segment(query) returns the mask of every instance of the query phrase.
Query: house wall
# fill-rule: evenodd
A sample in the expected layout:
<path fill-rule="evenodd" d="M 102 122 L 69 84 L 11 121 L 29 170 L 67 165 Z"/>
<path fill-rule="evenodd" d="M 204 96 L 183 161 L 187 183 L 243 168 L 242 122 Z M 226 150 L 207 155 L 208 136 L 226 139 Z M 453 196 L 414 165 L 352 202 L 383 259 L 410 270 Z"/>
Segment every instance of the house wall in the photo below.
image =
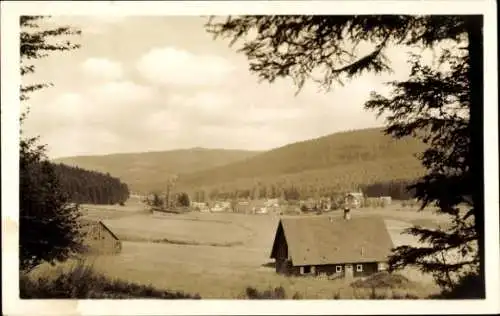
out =
<path fill-rule="evenodd" d="M 95 223 L 97 224 L 91 224 L 88 228 L 84 241 L 84 245 L 86 246 L 89 253 L 96 254 L 110 254 L 117 253 L 121 252 L 121 241 L 115 239 L 103 225 Z"/>
<path fill-rule="evenodd" d="M 363 271 L 361 272 L 357 272 L 357 267 L 356 269 L 357 263 L 353 263 L 354 278 L 355 277 L 361 277 L 368 276 L 377 272 L 378 272 L 378 264 L 375 262 L 371 263 L 362 263 L 363 269 Z"/>
<path fill-rule="evenodd" d="M 332 264 L 330 265 L 321 265 L 316 267 L 316 274 L 320 274 L 335 275 L 339 277 L 344 277 L 345 273 L 344 275 L 345 268 L 344 270 L 344 265 L 340 265 L 342 266 L 342 272 L 336 272 L 336 266 L 338 265 Z"/>
<path fill-rule="evenodd" d="M 279 234 L 278 237 L 276 255 L 276 271 L 277 273 L 288 274 L 288 270 L 290 266 L 288 258 L 288 249 L 286 241 L 282 234 Z"/>
<path fill-rule="evenodd" d="M 345 277 L 345 264 L 328 264 L 326 265 L 320 265 L 314 266 L 314 269 L 311 269 L 311 273 L 309 275 L 318 275 L 327 274 L 325 275 L 341 278 Z M 356 267 L 358 263 L 352 263 L 353 267 L 353 277 L 361 277 L 368 276 L 377 272 L 378 272 L 378 265 L 377 261 L 372 263 L 361 263 L 363 267 L 363 271 L 358 272 Z M 308 274 L 302 274 L 300 267 L 296 266 L 289 269 L 290 273 L 288 274 L 301 275 L 306 275 Z M 341 265 L 342 271 L 340 272 L 336 272 L 336 267 Z"/>
<path fill-rule="evenodd" d="M 282 228 L 280 226 L 280 230 L 277 237 L 277 242 L 276 257 L 275 268 L 277 273 L 287 275 L 296 275 L 300 274 L 300 267 L 294 266 L 292 265 L 291 258 L 289 258 L 288 247 L 286 240 L 284 236 Z"/>

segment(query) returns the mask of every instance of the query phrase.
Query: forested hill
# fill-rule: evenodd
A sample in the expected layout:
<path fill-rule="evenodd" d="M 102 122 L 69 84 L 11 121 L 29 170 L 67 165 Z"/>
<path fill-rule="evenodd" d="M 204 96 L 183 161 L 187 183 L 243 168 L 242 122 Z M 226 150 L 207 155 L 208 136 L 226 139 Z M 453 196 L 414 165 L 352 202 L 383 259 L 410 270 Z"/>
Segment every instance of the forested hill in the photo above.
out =
<path fill-rule="evenodd" d="M 112 174 L 128 184 L 131 191 L 146 193 L 155 190 L 163 190 L 167 182 L 172 175 L 195 172 L 212 168 L 252 157 L 260 153 L 256 151 L 234 150 L 193 148 L 168 151 L 135 153 L 129 153 L 89 156 L 79 156 L 54 159 L 53 162 L 57 163 L 61 163 L 86 169 Z"/>
<path fill-rule="evenodd" d="M 69 166 L 62 164 L 52 164 L 52 165 L 61 185 L 61 190 L 68 195 L 70 201 L 75 203 L 96 204 L 112 204 L 123 203 L 129 198 L 129 190 L 127 185 L 111 175 Z"/>
<path fill-rule="evenodd" d="M 179 189 L 202 188 L 218 192 L 225 191 L 255 189 L 256 186 L 272 191 L 284 187 L 298 187 L 305 191 L 353 189 L 359 185 L 403 179 L 413 179 L 421 175 L 423 170 L 419 162 L 413 154 L 422 152 L 424 145 L 413 138 L 408 138 L 396 140 L 384 134 L 382 129 L 378 128 L 360 130 L 338 133 L 306 141 L 291 144 L 266 152 L 246 160 L 199 172 L 183 175 L 179 179 Z"/>
<path fill-rule="evenodd" d="M 414 154 L 422 151 L 424 145 L 411 138 L 396 140 L 384 134 L 381 128 L 367 129 L 337 133 L 315 139 L 294 143 L 265 152 L 210 149 L 201 148 L 160 152 L 154 152 L 61 158 L 54 161 L 92 170 L 107 172 L 127 183 L 132 192 L 146 193 L 165 190 L 168 181 L 172 174 L 179 175 L 176 185 L 177 189 L 193 193 L 197 190 L 203 190 L 206 196 L 210 191 L 231 192 L 238 190 L 253 190 L 258 186 L 259 190 L 270 191 L 291 186 L 301 188 L 301 192 L 312 192 L 316 190 L 336 190 L 342 188 L 347 189 L 370 183 L 390 181 L 397 179 L 413 179 L 422 174 L 423 169 Z"/>

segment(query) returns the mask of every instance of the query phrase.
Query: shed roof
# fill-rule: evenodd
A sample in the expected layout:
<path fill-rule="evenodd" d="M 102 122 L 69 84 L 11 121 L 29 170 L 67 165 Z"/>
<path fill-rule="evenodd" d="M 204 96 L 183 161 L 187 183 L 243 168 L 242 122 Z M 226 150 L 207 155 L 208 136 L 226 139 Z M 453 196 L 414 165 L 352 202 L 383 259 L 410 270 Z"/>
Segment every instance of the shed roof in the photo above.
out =
<path fill-rule="evenodd" d="M 359 192 L 350 192 L 345 195 L 350 196 L 357 198 L 363 198 L 363 193 Z"/>
<path fill-rule="evenodd" d="M 346 221 L 341 217 L 317 216 L 319 217 L 298 217 L 282 218 L 278 225 L 270 258 L 275 258 L 276 245 L 279 233 L 283 232 L 288 246 L 288 251 L 294 266 L 365 262 L 385 262 L 393 246 L 391 238 L 388 232 L 384 221 L 381 217 L 373 216 L 356 217 Z"/>
<path fill-rule="evenodd" d="M 103 228 L 111 234 L 114 239 L 119 240 L 119 239 L 103 222 L 99 220 L 94 220 L 86 218 L 81 218 L 78 220 L 81 225 L 81 227 L 84 231 L 88 231 L 89 227 L 93 225 L 102 225 Z"/>

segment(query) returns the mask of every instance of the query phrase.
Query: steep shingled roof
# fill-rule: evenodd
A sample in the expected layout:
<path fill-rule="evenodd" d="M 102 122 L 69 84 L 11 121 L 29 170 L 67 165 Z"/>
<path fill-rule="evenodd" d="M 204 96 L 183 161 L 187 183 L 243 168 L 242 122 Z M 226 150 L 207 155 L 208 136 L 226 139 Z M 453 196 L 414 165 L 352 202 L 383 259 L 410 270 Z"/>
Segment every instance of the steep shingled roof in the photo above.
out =
<path fill-rule="evenodd" d="M 288 252 L 294 266 L 307 265 L 313 265 L 366 262 L 386 262 L 393 244 L 383 219 L 376 216 L 364 216 L 345 220 L 341 217 L 334 217 L 319 216 L 315 217 L 296 217 L 282 218 L 278 225 L 270 258 L 275 258 L 275 251 L 279 233 L 283 231 L 288 247 Z"/>
<path fill-rule="evenodd" d="M 86 233 L 87 233 L 91 226 L 96 225 L 102 225 L 103 228 L 109 232 L 114 239 L 119 240 L 119 239 L 103 222 L 98 220 L 94 220 L 86 218 L 80 218 L 78 221 L 80 224 L 82 230 Z"/>

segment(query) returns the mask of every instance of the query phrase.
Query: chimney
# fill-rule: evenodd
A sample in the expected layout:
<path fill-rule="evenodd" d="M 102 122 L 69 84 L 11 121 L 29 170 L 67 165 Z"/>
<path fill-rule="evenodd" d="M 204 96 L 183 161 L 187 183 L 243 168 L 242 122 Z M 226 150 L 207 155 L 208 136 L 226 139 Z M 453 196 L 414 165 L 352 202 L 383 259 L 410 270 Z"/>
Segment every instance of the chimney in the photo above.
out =
<path fill-rule="evenodd" d="M 350 210 L 349 208 L 344 208 L 344 220 L 350 220 L 351 217 Z"/>

